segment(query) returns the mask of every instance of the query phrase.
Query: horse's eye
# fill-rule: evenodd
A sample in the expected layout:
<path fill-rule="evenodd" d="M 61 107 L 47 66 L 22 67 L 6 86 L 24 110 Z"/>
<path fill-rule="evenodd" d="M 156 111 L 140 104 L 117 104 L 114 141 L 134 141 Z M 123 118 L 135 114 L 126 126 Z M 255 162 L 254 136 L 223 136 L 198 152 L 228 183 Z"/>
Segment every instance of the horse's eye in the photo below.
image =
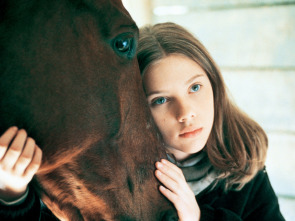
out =
<path fill-rule="evenodd" d="M 115 42 L 115 46 L 119 52 L 120 51 L 122 53 L 128 52 L 130 49 L 132 39 L 131 38 L 127 38 L 125 39 L 119 39 Z"/>
<path fill-rule="evenodd" d="M 134 57 L 136 49 L 136 42 L 132 34 L 128 33 L 124 33 L 116 37 L 113 41 L 113 48 L 116 53 L 121 56 L 126 58 L 131 59 Z"/>

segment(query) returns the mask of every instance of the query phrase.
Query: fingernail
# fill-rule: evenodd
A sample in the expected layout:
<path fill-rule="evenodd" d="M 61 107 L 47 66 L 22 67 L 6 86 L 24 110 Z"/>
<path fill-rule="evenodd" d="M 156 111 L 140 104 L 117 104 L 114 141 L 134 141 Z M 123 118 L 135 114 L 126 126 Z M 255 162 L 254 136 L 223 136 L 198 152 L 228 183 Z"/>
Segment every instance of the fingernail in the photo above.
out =
<path fill-rule="evenodd" d="M 164 164 L 167 164 L 167 160 L 163 159 L 160 161 Z"/>
<path fill-rule="evenodd" d="M 13 130 L 15 130 L 19 129 L 15 126 L 9 127 Z"/>
<path fill-rule="evenodd" d="M 163 164 L 161 162 L 157 162 L 156 166 L 159 168 L 163 167 Z"/>

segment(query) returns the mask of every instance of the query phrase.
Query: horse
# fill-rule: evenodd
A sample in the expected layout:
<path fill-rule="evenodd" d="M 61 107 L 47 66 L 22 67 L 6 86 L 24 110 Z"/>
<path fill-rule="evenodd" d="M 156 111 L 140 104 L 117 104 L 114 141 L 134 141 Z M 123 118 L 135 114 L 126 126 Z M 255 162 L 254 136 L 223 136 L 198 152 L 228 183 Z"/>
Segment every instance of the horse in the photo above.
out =
<path fill-rule="evenodd" d="M 0 132 L 2 133 L 10 126 L 15 125 L 26 130 L 41 148 L 43 152 L 42 166 L 33 181 L 34 187 L 44 203 L 59 220 L 123 220 L 127 221 L 168 220 L 177 220 L 176 212 L 172 205 L 158 190 L 159 183 L 154 176 L 154 163 L 162 158 L 166 158 L 162 139 L 152 119 L 142 86 L 136 55 L 138 28 L 120 0 L 2 0 L 0 4 L 0 97 Z"/>

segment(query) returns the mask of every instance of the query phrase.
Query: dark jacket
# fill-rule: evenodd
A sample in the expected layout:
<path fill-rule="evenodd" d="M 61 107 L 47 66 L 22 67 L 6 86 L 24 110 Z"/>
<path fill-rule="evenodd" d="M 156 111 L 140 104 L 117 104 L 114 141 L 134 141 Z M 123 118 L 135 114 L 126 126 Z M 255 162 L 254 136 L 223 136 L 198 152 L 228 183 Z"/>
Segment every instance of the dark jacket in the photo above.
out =
<path fill-rule="evenodd" d="M 254 179 L 247 184 L 239 191 L 232 191 L 224 192 L 222 189 L 222 183 L 219 184 L 213 189 L 209 186 L 199 194 L 196 197 L 201 210 L 201 221 L 209 221 L 213 220 L 224 221 L 238 221 L 242 220 L 253 221 L 257 220 L 261 221 L 265 220 L 278 221 L 285 220 L 281 214 L 279 207 L 278 200 L 272 188 L 265 170 L 263 170 L 258 172 Z M 0 206 L 0 221 L 8 220 L 53 221 L 57 220 L 45 206 L 41 206 L 41 203 L 35 192 L 31 190 L 25 202 L 18 206 Z"/>
<path fill-rule="evenodd" d="M 281 214 L 276 194 L 275 194 L 271 185 L 267 174 L 265 170 L 260 170 L 253 180 L 248 183 L 239 191 L 228 191 L 227 193 L 223 192 L 220 185 L 208 193 L 208 188 L 206 189 L 196 196 L 201 212 L 201 221 L 209 221 L 213 220 L 224 221 L 239 221 L 243 220 L 248 221 L 278 221 L 285 220 Z"/>

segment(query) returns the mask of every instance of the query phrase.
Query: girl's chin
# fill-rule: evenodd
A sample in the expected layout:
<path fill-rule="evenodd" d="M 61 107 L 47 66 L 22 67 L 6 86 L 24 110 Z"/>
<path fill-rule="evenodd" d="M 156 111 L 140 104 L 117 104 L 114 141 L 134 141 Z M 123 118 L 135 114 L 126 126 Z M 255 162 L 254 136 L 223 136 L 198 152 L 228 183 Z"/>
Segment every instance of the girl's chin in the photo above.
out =
<path fill-rule="evenodd" d="M 197 153 L 204 149 L 205 144 L 200 146 L 201 145 L 196 145 L 192 143 L 191 144 L 181 145 L 169 145 L 169 143 L 166 147 L 167 153 L 173 154 L 177 161 L 180 161 L 185 159 L 192 155 Z M 181 146 L 178 148 L 176 148 L 172 146 Z"/>

